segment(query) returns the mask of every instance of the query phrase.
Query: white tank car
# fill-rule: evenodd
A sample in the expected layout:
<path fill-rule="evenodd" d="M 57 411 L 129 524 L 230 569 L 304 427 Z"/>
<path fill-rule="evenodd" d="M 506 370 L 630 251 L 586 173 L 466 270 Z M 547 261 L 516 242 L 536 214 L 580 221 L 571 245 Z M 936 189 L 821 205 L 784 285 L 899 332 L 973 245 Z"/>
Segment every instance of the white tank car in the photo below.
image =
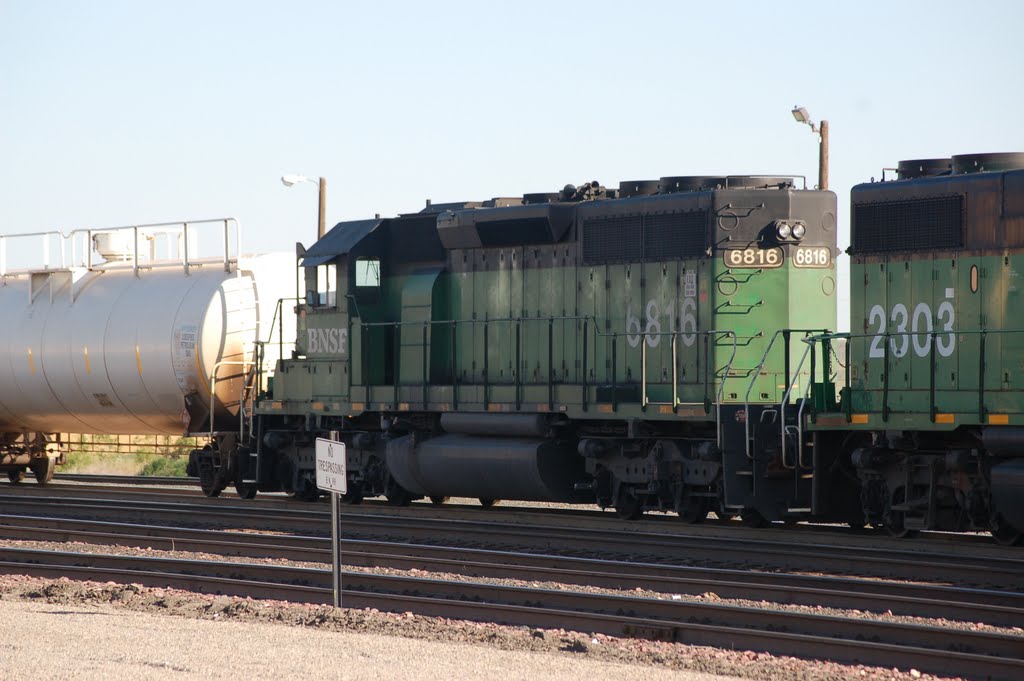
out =
<path fill-rule="evenodd" d="M 238 224 L 231 219 L 76 232 L 66 236 L 31 235 L 59 241 L 61 259 L 75 264 L 7 272 L 5 262 L 0 293 L 0 428 L 6 446 L 0 450 L 0 466 L 28 463 L 42 453 L 24 445 L 44 433 L 142 434 L 179 435 L 188 432 L 203 432 L 212 429 L 237 429 L 240 399 L 252 368 L 256 340 L 269 340 L 277 300 L 295 296 L 295 256 L 287 253 L 238 257 Z M 221 256 L 197 259 L 195 234 L 204 227 L 223 232 Z M 269 345 L 266 359 L 272 368 L 278 347 L 276 340 Z M 157 258 L 157 246 L 167 247 L 169 257 Z M 0 237 L 4 247 L 14 237 Z"/>

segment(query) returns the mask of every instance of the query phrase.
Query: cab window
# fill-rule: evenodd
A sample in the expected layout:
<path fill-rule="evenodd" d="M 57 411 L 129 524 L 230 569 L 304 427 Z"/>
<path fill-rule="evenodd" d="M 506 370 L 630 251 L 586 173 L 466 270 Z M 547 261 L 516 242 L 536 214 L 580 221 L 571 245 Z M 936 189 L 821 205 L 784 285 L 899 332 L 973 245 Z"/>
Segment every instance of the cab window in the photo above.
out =
<path fill-rule="evenodd" d="M 317 282 L 318 304 L 322 306 L 335 307 L 337 302 L 337 266 L 334 262 L 321 265 L 317 267 Z"/>
<path fill-rule="evenodd" d="M 380 260 L 371 258 L 360 258 L 356 260 L 355 283 L 356 287 L 365 288 L 378 288 L 380 285 Z"/>

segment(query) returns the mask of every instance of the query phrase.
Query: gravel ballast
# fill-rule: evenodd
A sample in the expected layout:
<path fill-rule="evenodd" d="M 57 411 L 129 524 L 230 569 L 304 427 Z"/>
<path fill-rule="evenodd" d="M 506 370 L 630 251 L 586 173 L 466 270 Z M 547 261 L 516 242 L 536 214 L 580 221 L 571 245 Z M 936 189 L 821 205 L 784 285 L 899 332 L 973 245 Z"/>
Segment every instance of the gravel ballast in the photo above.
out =
<path fill-rule="evenodd" d="M 746 651 L 733 651 L 554 630 L 542 630 L 366 610 L 354 610 L 227 597 L 130 585 L 42 579 L 15 575 L 0 577 L 0 622 L 0 651 L 4 679 L 66 678 L 71 679 L 327 678 L 356 679 L 645 679 L 695 679 L 728 678 L 796 680 L 881 679 L 935 679 L 914 670 L 883 669 L 809 661 Z"/>

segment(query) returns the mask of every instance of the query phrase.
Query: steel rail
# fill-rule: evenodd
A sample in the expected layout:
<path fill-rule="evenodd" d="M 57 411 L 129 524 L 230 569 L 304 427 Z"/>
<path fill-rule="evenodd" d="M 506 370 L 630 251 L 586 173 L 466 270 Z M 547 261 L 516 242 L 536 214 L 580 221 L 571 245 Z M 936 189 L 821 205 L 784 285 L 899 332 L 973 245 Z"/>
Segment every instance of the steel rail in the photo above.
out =
<path fill-rule="evenodd" d="M 670 601 L 550 590 L 345 572 L 343 598 L 347 606 L 540 627 L 554 627 L 722 647 L 770 651 L 774 653 L 874 665 L 911 667 L 928 672 L 1008 679 L 1024 676 L 1024 636 L 862 620 L 822 615 L 774 611 L 726 605 Z M 65 575 L 109 581 L 115 579 L 203 591 L 212 586 L 219 593 L 274 598 L 323 603 L 330 600 L 330 570 L 249 564 L 6 549 L 0 551 L 0 572 L 46 576 Z"/>
<path fill-rule="evenodd" d="M 1024 570 L 1024 557 L 1007 557 L 996 550 L 966 555 L 913 550 L 834 546 L 809 542 L 807 536 L 798 541 L 724 537 L 673 535 L 650 531 L 561 527 L 536 523 L 519 523 L 402 517 L 400 523 L 391 515 L 361 512 L 357 507 L 348 507 L 342 517 L 346 534 L 382 538 L 415 538 L 428 541 L 456 537 L 473 545 L 528 547 L 532 549 L 599 553 L 605 557 L 635 560 L 673 560 L 732 563 L 766 569 L 807 570 L 985 586 L 1017 588 Z M 149 522 L 162 517 L 175 524 L 201 526 L 230 521 L 247 528 L 264 528 L 327 532 L 329 513 L 325 510 L 254 511 L 253 505 L 198 504 L 54 498 L 0 494 L 0 513 L 25 515 L 33 506 L 51 515 L 54 511 L 120 521 Z"/>
<path fill-rule="evenodd" d="M 65 481 L 98 484 L 119 484 L 123 485 L 188 487 L 199 489 L 198 479 L 186 477 L 156 476 L 132 476 L 74 473 L 57 473 L 54 477 L 54 482 L 60 482 Z"/>
<path fill-rule="evenodd" d="M 852 609 L 909 616 L 927 617 L 1011 627 L 1024 623 L 1024 593 L 948 587 L 907 583 L 888 583 L 862 579 L 751 572 L 724 568 L 707 568 L 450 547 L 347 539 L 342 540 L 343 563 L 352 566 L 429 570 L 474 576 L 516 579 L 522 581 L 546 581 L 621 590 L 642 589 L 670 594 L 700 595 L 713 591 L 718 597 L 840 609 Z M 330 563 L 330 542 L 324 538 L 257 534 L 44 518 L 0 517 L 0 537 L 30 541 L 76 542 L 178 551 L 186 551 Z"/>

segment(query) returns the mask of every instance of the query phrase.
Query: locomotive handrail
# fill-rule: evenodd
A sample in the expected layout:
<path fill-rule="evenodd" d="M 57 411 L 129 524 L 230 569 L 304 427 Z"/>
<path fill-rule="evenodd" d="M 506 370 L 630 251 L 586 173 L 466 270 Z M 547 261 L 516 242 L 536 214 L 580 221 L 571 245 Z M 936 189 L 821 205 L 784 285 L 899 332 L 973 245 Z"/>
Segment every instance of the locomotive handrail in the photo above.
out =
<path fill-rule="evenodd" d="M 456 334 L 457 327 L 482 325 L 487 332 L 484 338 L 485 349 L 489 342 L 489 328 L 493 325 L 503 323 L 514 325 L 515 361 L 514 381 L 517 407 L 521 406 L 522 368 L 522 338 L 525 324 L 542 323 L 547 326 L 548 352 L 547 382 L 549 410 L 554 408 L 553 330 L 555 322 L 565 323 L 572 322 L 582 323 L 583 333 L 577 333 L 577 340 L 582 339 L 584 347 L 583 354 L 588 357 L 590 324 L 594 324 L 593 338 L 611 340 L 612 409 L 616 412 L 618 403 L 616 370 L 617 364 L 617 339 L 621 336 L 641 336 L 641 362 L 646 363 L 647 337 L 697 335 L 704 336 L 704 402 L 700 403 L 709 414 L 712 400 L 709 339 L 713 335 L 719 336 L 718 340 L 731 337 L 732 352 L 724 367 L 714 369 L 714 375 L 722 379 L 713 397 L 720 403 L 738 350 L 738 338 L 733 331 L 727 330 L 652 332 L 604 332 L 599 330 L 596 315 L 575 315 L 559 316 L 551 315 L 532 317 L 511 317 L 476 319 L 359 322 L 364 344 L 369 330 L 375 328 L 389 328 L 397 335 L 405 327 L 423 328 L 424 339 L 429 328 L 436 326 L 449 327 L 453 331 L 451 341 L 452 407 L 457 408 L 459 396 L 459 373 Z M 678 378 L 676 372 L 678 361 L 678 342 L 673 355 L 673 411 L 684 404 L 678 397 Z M 400 355 L 397 342 L 394 349 L 393 386 L 396 404 L 400 382 Z M 489 402 L 489 377 L 486 372 L 489 353 L 485 353 L 484 402 Z M 582 384 L 584 392 L 583 404 L 585 409 L 588 401 L 586 394 L 589 384 L 587 373 L 588 366 L 584 366 Z M 647 386 L 646 377 L 641 376 L 641 407 L 649 403 L 646 397 Z M 427 390 L 426 363 L 424 360 L 422 384 L 425 397 Z M 372 402 L 372 384 L 367 382 L 367 402 Z M 366 355 L 364 351 L 362 373 L 366 376 Z"/>
<path fill-rule="evenodd" d="M 722 380 L 716 393 L 717 402 L 721 402 L 726 380 L 730 377 L 733 362 L 736 356 L 738 347 L 736 334 L 729 330 L 722 330 L 692 331 L 686 332 L 680 330 L 671 332 L 645 333 L 640 345 L 641 353 L 641 382 L 642 386 L 641 407 L 643 411 L 650 402 L 647 395 L 647 383 L 646 379 L 648 336 L 654 337 L 671 336 L 671 342 L 673 399 L 671 403 L 674 412 L 683 404 L 678 398 L 678 385 L 676 372 L 678 365 L 678 338 L 683 335 L 704 335 L 707 339 L 712 334 L 718 334 L 726 338 L 732 337 L 732 351 L 728 361 L 721 371 Z M 708 358 L 709 351 L 705 347 L 705 401 L 703 405 L 707 412 L 708 369 L 710 365 Z M 613 334 L 615 335 L 635 335 L 627 332 Z M 719 376 L 719 369 L 714 372 Z"/>
<path fill-rule="evenodd" d="M 242 374 L 245 375 L 249 373 L 248 367 L 252 366 L 253 362 L 246 360 L 219 360 L 214 365 L 209 376 L 209 384 L 210 384 L 208 409 L 209 411 L 209 427 L 208 436 L 212 441 L 214 434 L 214 404 L 217 375 L 220 369 L 227 366 L 243 366 Z M 239 409 L 240 427 L 239 442 L 244 441 L 244 417 L 245 413 L 244 406 L 244 395 L 247 381 L 243 379 L 243 384 L 240 395 L 239 402 Z"/>
<path fill-rule="evenodd" d="M 273 332 L 276 324 L 278 333 L 278 347 L 279 349 L 278 358 L 283 360 L 283 323 L 284 319 L 283 306 L 284 302 L 293 302 L 302 303 L 304 299 L 297 297 L 291 297 L 289 298 L 280 298 L 276 301 L 274 314 L 269 325 L 270 332 L 266 341 L 256 341 L 265 344 L 269 344 L 273 338 Z M 294 346 L 294 342 L 290 343 Z"/>
<path fill-rule="evenodd" d="M 793 469 L 802 465 L 803 459 L 803 425 L 802 420 L 803 408 L 814 381 L 814 361 L 812 352 L 814 345 L 808 342 L 791 380 L 787 378 L 787 388 L 780 406 L 781 438 L 781 460 L 784 467 Z M 791 466 L 786 463 L 787 436 L 785 416 L 786 407 L 789 402 L 793 390 L 796 385 L 796 377 L 800 375 L 803 364 L 811 353 L 811 377 L 806 386 L 803 400 L 798 408 L 797 433 L 797 462 Z"/>
<path fill-rule="evenodd" d="M 978 397 L 978 420 L 983 421 L 987 412 L 985 401 L 986 346 L 988 335 L 1024 334 L 1024 328 L 1002 329 L 989 329 L 943 329 L 896 331 L 877 334 L 841 332 L 815 336 L 801 339 L 813 347 L 815 343 L 821 342 L 823 346 L 831 347 L 831 342 L 835 340 L 847 340 L 846 352 L 845 381 L 847 387 L 852 387 L 851 378 L 851 340 L 881 338 L 883 343 L 881 349 L 883 362 L 882 391 L 882 421 L 887 422 L 892 411 L 889 407 L 889 364 L 892 351 L 893 339 L 914 336 L 926 336 L 929 350 L 929 410 L 930 420 L 934 423 L 938 412 L 936 400 L 936 367 L 938 360 L 936 356 L 937 342 L 938 337 L 949 335 L 957 338 L 967 335 L 977 335 L 979 339 L 978 360 L 978 385 L 976 390 Z M 845 417 L 848 423 L 852 422 L 852 399 L 845 399 L 843 403 Z"/>
<path fill-rule="evenodd" d="M 818 333 L 828 333 L 828 329 L 808 329 L 797 328 L 793 329 L 780 329 L 775 331 L 768 344 L 757 366 L 753 369 L 752 376 L 744 396 L 744 409 L 748 416 L 745 420 L 745 443 L 747 459 L 752 460 L 753 456 L 750 440 L 750 421 L 749 417 L 750 405 L 749 397 L 775 343 L 779 336 L 784 336 L 784 364 L 785 379 L 788 387 L 790 379 L 790 336 L 793 332 L 809 334 Z M 782 425 L 783 429 L 785 424 L 783 419 Z"/>
<path fill-rule="evenodd" d="M 240 221 L 233 217 L 218 218 L 91 228 L 78 228 L 66 233 L 59 230 L 4 235 L 0 236 L 0 276 L 11 276 L 39 271 L 38 266 L 9 271 L 7 261 L 9 239 L 42 237 L 43 262 L 42 270 L 50 270 L 51 244 L 56 239 L 60 257 L 60 268 L 81 267 L 90 270 L 99 267 L 93 262 L 96 249 L 92 238 L 98 235 L 131 231 L 130 240 L 120 258 L 102 264 L 103 270 L 130 266 L 136 276 L 141 269 L 181 267 L 187 276 L 191 267 L 216 262 L 221 264 L 226 272 L 230 272 L 242 250 L 242 231 Z M 222 253 L 215 257 L 197 258 L 190 254 L 189 236 L 196 233 L 193 228 L 211 225 L 222 225 Z M 167 258 L 157 260 L 152 239 L 157 236 L 166 236 Z M 151 241 L 148 258 L 140 257 L 140 236 Z M 172 255 L 172 236 L 177 236 L 177 254 Z M 234 231 L 234 250 L 231 242 Z"/>

